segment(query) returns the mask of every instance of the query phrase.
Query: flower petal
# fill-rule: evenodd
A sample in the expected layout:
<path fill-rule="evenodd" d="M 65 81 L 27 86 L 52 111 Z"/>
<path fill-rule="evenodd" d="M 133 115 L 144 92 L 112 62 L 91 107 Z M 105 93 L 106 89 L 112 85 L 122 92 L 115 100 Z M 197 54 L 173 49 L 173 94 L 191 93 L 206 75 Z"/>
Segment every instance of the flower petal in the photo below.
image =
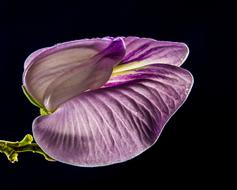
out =
<path fill-rule="evenodd" d="M 113 67 L 121 61 L 125 53 L 125 48 L 123 40 L 119 37 L 114 39 L 101 39 L 81 40 L 69 42 L 53 46 L 53 47 L 41 49 L 30 55 L 25 64 L 25 70 L 23 76 L 23 83 L 29 94 L 43 105 L 50 111 L 53 111 L 62 103 L 86 90 L 97 88 L 104 84 L 108 80 L 111 75 Z"/>
<path fill-rule="evenodd" d="M 189 50 L 186 44 L 177 42 L 162 41 L 158 41 L 153 39 L 148 38 L 130 37 L 124 37 L 123 39 L 125 43 L 126 47 L 126 53 L 121 63 L 115 68 L 114 68 L 113 72 L 121 72 L 121 71 L 133 69 L 147 65 L 157 63 L 161 63 L 178 66 L 182 65 L 182 64 L 186 59 L 189 53 Z"/>
<path fill-rule="evenodd" d="M 165 124 L 174 113 L 183 103 L 186 99 L 191 89 L 193 82 L 192 75 L 187 71 L 181 68 L 175 66 L 162 64 L 155 64 L 141 68 L 122 76 L 115 76 L 101 88 L 93 91 L 87 91 L 61 105 L 53 114 L 36 118 L 33 124 L 33 133 L 35 140 L 46 153 L 53 158 L 61 162 L 77 166 L 83 166 L 90 167 L 107 165 L 126 161 L 138 155 L 153 145 L 158 138 Z"/>

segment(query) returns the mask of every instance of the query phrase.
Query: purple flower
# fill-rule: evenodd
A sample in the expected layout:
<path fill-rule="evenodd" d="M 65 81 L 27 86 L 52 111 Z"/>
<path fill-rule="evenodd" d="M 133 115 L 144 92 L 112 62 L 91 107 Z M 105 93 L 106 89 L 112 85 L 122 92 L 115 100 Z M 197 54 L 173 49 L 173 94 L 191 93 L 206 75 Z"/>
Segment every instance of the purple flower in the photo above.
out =
<path fill-rule="evenodd" d="M 36 106 L 40 107 L 41 115 L 33 121 L 33 136 L 40 147 L 50 156 L 58 161 L 77 166 L 91 167 L 108 165 L 125 161 L 133 158 L 152 146 L 158 138 L 167 122 L 177 110 L 185 101 L 192 87 L 193 77 L 188 71 L 179 67 L 186 59 L 189 51 L 187 46 L 183 43 L 160 41 L 147 38 L 129 37 L 121 37 L 115 38 L 108 37 L 102 38 L 87 39 L 72 41 L 41 49 L 31 54 L 27 59 L 24 66 L 23 83 L 24 88 L 30 99 Z"/>

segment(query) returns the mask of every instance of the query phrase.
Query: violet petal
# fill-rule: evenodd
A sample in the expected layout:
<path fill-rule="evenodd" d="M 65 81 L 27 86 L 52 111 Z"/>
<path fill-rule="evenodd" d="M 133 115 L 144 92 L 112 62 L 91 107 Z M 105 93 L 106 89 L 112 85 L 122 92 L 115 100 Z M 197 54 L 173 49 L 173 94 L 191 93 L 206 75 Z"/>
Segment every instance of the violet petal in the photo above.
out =
<path fill-rule="evenodd" d="M 87 167 L 102 166 L 126 161 L 140 154 L 150 147 L 155 143 L 162 131 L 164 126 L 170 118 L 185 101 L 191 89 L 193 82 L 193 76 L 186 70 L 175 66 L 162 64 L 153 64 L 121 76 L 115 76 L 100 89 L 85 92 L 61 105 L 53 114 L 36 118 L 33 124 L 33 134 L 36 141 L 43 150 L 51 157 L 61 162 L 77 166 L 83 166 Z"/>
<path fill-rule="evenodd" d="M 124 37 L 123 40 L 125 41 L 126 49 L 126 54 L 124 58 L 123 59 L 121 64 L 128 64 L 132 62 L 140 62 L 141 65 L 145 65 L 155 63 L 161 63 L 179 66 L 185 61 L 188 55 L 189 51 L 189 50 L 186 44 L 178 42 L 160 41 L 148 38 L 130 37 Z"/>

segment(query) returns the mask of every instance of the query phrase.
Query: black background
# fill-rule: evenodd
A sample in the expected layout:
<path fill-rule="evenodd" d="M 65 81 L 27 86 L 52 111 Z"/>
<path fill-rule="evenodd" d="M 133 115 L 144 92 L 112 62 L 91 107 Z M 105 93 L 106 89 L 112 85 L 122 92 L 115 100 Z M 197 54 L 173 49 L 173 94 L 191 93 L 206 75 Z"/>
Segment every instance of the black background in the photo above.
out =
<path fill-rule="evenodd" d="M 234 93 L 228 93 L 232 87 L 231 82 L 234 78 L 227 69 L 231 64 L 223 55 L 222 44 L 230 38 L 227 29 L 227 24 L 232 21 L 226 18 L 231 16 L 231 11 L 225 12 L 225 6 L 214 3 L 210 5 L 197 1 L 186 3 L 179 1 L 137 1 L 133 0 L 121 1 L 72 1 L 63 1 L 1 1 L 0 8 L 0 50 L 1 112 L 0 139 L 11 140 L 19 140 L 26 134 L 31 132 L 31 125 L 33 120 L 38 114 L 38 110 L 27 101 L 21 90 L 23 67 L 24 60 L 32 52 L 40 48 L 50 46 L 56 43 L 77 39 L 108 36 L 126 36 L 131 35 L 143 37 L 150 37 L 155 39 L 185 42 L 190 47 L 190 54 L 183 67 L 191 71 L 195 80 L 194 86 L 187 101 L 169 122 L 155 146 L 133 160 L 124 163 L 111 166 L 96 168 L 85 168 L 75 167 L 59 163 L 51 163 L 44 160 L 41 156 L 30 153 L 19 154 L 19 162 L 15 164 L 10 164 L 4 155 L 0 153 L 0 187 L 22 187 L 28 185 L 32 188 L 41 187 L 89 187 L 95 185 L 104 187 L 111 183 L 117 187 L 125 187 L 129 184 L 135 187 L 144 185 L 148 188 L 173 185 L 177 187 L 194 187 L 218 184 L 222 182 L 222 169 L 228 168 L 226 162 L 221 158 L 228 156 L 223 141 L 228 124 L 225 115 L 230 117 L 230 111 L 226 105 L 234 99 Z M 224 46 L 225 51 L 229 46 Z"/>

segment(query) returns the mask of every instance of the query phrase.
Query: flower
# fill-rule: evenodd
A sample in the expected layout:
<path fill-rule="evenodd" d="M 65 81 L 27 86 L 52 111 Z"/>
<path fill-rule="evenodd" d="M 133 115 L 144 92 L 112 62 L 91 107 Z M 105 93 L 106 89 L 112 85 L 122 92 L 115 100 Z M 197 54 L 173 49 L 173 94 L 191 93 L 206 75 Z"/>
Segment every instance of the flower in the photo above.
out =
<path fill-rule="evenodd" d="M 41 49 L 31 54 L 24 63 L 23 84 L 26 94 L 33 103 L 40 108 L 42 114 L 33 121 L 33 135 L 38 145 L 50 156 L 58 161 L 72 165 L 90 167 L 107 165 L 127 161 L 142 153 L 156 142 L 166 123 L 177 110 L 185 101 L 193 85 L 193 77 L 188 71 L 179 67 L 187 58 L 189 51 L 187 46 L 183 43 L 160 41 L 148 38 L 130 37 L 107 37 L 103 38 L 86 39 L 68 42 Z"/>

